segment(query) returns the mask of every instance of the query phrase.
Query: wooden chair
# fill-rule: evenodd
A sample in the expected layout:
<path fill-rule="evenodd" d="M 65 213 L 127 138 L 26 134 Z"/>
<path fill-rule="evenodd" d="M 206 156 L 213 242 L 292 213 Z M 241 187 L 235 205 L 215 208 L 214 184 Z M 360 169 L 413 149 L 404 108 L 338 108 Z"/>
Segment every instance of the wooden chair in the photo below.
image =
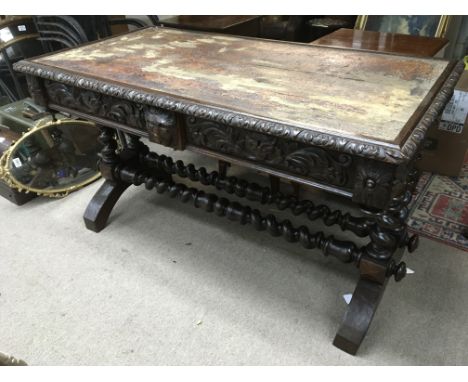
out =
<path fill-rule="evenodd" d="M 37 42 L 38 35 L 31 17 L 16 17 L 6 18 L 0 21 L 0 88 L 2 93 L 8 97 L 11 103 L 25 97 L 25 84 L 21 82 L 17 72 L 13 71 L 12 63 L 41 53 L 40 45 Z"/>
<path fill-rule="evenodd" d="M 60 49 L 74 47 L 86 42 L 88 42 L 88 38 L 84 30 L 77 20 L 70 16 L 34 16 L 34 20 L 39 37 L 39 41 L 41 41 L 44 51 L 51 52 Z"/>

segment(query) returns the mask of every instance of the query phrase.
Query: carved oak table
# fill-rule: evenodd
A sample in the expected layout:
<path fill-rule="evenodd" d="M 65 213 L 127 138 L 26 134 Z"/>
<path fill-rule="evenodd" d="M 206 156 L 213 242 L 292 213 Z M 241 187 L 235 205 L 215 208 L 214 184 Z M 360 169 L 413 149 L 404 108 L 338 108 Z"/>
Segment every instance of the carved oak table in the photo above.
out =
<path fill-rule="evenodd" d="M 335 346 L 354 355 L 365 335 L 390 277 L 400 280 L 406 275 L 406 266 L 400 259 L 406 247 L 411 252 L 417 248 L 417 237 L 408 234 L 405 222 L 412 189 L 418 177 L 413 165 L 428 127 L 438 118 L 449 99 L 463 67 L 447 61 L 324 47 L 160 28 L 147 28 L 125 35 L 17 63 L 14 69 L 27 74 L 30 92 L 36 102 L 53 110 L 65 112 L 94 121 L 101 129 L 100 141 L 103 145 L 100 166 L 105 182 L 91 201 L 83 217 L 88 228 L 97 232 L 103 229 L 114 204 L 129 185 L 141 185 L 207 211 L 300 244 L 356 266 L 359 272 L 359 281 L 334 341 Z M 211 172 L 151 151 L 140 141 L 140 137 L 177 150 L 186 149 L 350 198 L 361 208 L 362 214 L 355 216 L 288 195 L 215 171 Z M 335 225 L 369 241 L 360 247 L 350 239 L 337 239 L 322 232 L 312 232 L 305 226 L 296 227 L 288 220 L 280 221 L 273 215 L 264 216 L 259 210 L 173 181 L 173 175 L 264 204 L 272 204 L 295 215 L 305 215 L 311 220 L 321 219 L 326 226 Z M 118 151 L 113 129 L 125 133 L 127 146 Z"/>

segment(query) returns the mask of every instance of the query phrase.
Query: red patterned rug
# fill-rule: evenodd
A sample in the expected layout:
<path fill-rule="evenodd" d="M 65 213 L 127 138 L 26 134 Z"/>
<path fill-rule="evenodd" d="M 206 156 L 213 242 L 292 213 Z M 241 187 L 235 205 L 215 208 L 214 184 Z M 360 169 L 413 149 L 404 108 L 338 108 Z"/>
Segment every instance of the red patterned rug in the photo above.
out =
<path fill-rule="evenodd" d="M 468 237 L 464 236 L 463 232 L 467 233 L 468 227 L 468 155 L 465 159 L 465 164 L 459 177 L 448 177 L 432 174 L 424 171 L 421 176 L 416 189 L 417 193 L 411 205 L 411 213 L 408 222 L 408 226 L 410 230 L 421 235 L 467 251 L 468 251 Z"/>

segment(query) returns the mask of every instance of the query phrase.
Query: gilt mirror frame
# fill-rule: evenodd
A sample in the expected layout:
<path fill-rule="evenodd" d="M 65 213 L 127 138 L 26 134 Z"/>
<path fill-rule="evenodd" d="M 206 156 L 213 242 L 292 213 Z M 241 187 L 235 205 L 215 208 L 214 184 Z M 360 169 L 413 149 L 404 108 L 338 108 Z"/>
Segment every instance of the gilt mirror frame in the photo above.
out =
<path fill-rule="evenodd" d="M 11 169 L 13 165 L 13 155 L 18 147 L 29 138 L 33 135 L 43 130 L 53 127 L 57 127 L 65 125 L 80 125 L 95 126 L 95 124 L 89 121 L 70 119 L 51 120 L 47 119 L 40 120 L 37 124 L 24 134 L 6 150 L 0 158 L 0 179 L 4 181 L 7 185 L 13 188 L 26 193 L 32 192 L 42 196 L 46 196 L 60 198 L 89 184 L 100 178 L 101 174 L 98 170 L 95 175 L 81 182 L 65 187 L 49 189 L 42 189 L 31 187 L 22 183 L 13 176 Z"/>

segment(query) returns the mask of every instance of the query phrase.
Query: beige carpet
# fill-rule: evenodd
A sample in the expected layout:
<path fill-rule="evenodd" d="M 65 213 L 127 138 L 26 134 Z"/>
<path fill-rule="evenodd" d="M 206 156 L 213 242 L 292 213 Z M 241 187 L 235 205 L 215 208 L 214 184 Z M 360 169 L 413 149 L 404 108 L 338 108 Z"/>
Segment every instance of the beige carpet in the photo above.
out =
<path fill-rule="evenodd" d="M 468 255 L 464 252 L 423 238 L 417 253 L 405 256 L 405 261 L 416 272 L 397 284 L 391 281 L 366 339 L 355 358 L 335 348 L 331 344 L 346 307 L 342 295 L 353 291 L 357 277 L 356 268 L 311 251 L 181 204 L 165 196 L 134 187 L 126 192 L 115 209 L 108 227 L 98 234 L 85 230 L 81 214 L 102 180 L 94 184 L 61 200 L 36 199 L 20 208 L 0 198 L 0 351 L 25 360 L 29 365 L 375 365 L 468 364 Z"/>

